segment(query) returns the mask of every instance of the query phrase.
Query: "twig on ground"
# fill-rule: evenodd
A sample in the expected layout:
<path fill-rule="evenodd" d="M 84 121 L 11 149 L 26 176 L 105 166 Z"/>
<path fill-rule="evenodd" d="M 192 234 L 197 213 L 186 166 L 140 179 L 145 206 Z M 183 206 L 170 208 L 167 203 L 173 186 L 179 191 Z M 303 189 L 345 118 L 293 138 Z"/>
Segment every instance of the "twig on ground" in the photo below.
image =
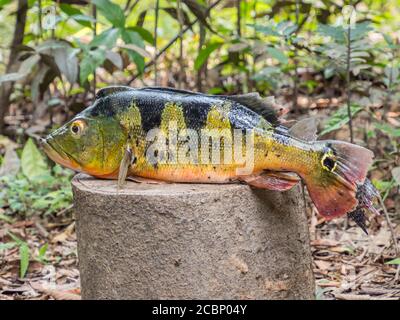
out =
<path fill-rule="evenodd" d="M 383 210 L 386 221 L 389 227 L 389 231 L 390 231 L 394 248 L 396 256 L 397 257 L 399 257 L 399 251 L 396 235 L 392 225 L 391 222 L 390 218 L 383 200 L 379 193 L 378 198 L 378 199 Z"/>

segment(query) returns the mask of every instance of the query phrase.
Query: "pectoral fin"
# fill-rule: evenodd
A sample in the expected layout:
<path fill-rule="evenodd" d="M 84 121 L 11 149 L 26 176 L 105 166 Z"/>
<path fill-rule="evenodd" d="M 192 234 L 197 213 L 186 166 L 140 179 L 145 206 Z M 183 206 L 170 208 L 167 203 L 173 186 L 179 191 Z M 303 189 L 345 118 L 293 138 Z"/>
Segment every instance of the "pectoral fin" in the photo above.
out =
<path fill-rule="evenodd" d="M 295 174 L 290 172 L 279 172 L 269 171 L 256 175 L 246 176 L 241 178 L 241 180 L 247 183 L 247 184 L 256 188 L 280 191 L 285 191 L 290 189 L 296 185 L 301 179 Z"/>
<path fill-rule="evenodd" d="M 121 189 L 125 183 L 129 168 L 134 158 L 131 147 L 128 145 L 125 150 L 124 155 L 121 161 L 119 169 L 118 180 L 118 189 Z"/>

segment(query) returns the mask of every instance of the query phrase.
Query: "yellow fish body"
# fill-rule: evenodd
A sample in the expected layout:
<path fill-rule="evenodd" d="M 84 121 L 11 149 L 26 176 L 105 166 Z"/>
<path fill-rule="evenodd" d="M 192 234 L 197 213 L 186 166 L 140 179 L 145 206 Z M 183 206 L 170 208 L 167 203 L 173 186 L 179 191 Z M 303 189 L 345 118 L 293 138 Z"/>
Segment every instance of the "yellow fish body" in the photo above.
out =
<path fill-rule="evenodd" d="M 126 177 L 138 177 L 173 182 L 222 183 L 241 181 L 255 187 L 276 190 L 288 190 L 303 178 L 311 197 L 319 212 L 328 219 L 342 215 L 356 209 L 358 202 L 356 196 L 357 186 L 364 183 L 368 168 L 372 161 L 373 155 L 371 151 L 359 146 L 340 141 L 308 141 L 297 138 L 286 128 L 279 123 L 277 111 L 272 104 L 255 93 L 238 96 L 217 96 L 167 88 L 147 88 L 109 87 L 99 91 L 93 104 L 62 127 L 50 134 L 43 142 L 44 149 L 53 160 L 67 167 L 101 178 L 118 179 L 123 182 Z"/>

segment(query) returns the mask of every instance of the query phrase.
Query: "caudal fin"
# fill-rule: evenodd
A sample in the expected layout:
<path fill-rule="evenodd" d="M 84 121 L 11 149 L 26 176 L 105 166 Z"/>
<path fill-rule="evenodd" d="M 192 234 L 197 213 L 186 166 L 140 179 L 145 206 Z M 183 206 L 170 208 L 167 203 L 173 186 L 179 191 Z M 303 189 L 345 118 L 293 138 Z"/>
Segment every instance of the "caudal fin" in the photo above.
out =
<path fill-rule="evenodd" d="M 303 176 L 306 185 L 311 198 L 319 213 L 328 220 L 345 214 L 352 211 L 357 207 L 358 201 L 356 195 L 358 185 L 363 184 L 367 174 L 368 169 L 372 162 L 373 157 L 373 153 L 369 150 L 360 146 L 340 141 L 327 140 L 316 142 L 321 145 L 321 150 L 323 150 L 314 170 L 310 174 Z"/>

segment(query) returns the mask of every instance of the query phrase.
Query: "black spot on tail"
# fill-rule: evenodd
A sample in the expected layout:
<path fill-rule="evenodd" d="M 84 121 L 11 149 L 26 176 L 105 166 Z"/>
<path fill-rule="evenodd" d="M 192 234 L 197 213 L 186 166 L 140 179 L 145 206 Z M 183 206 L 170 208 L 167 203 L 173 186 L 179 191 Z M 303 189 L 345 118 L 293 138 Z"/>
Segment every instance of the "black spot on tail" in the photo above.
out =
<path fill-rule="evenodd" d="M 330 170 L 328 171 L 332 171 L 335 166 L 335 160 L 334 160 L 328 156 L 324 158 L 323 163 L 324 166 Z"/>

